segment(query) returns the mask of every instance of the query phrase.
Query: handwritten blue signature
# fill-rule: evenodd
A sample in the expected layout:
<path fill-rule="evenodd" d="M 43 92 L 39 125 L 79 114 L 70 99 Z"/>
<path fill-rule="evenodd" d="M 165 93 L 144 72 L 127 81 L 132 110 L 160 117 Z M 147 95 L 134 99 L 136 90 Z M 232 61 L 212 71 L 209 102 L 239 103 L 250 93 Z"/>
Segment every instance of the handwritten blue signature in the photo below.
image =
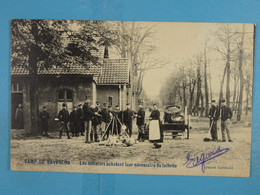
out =
<path fill-rule="evenodd" d="M 221 149 L 220 146 L 214 151 L 212 151 L 206 154 L 202 153 L 200 156 L 200 157 L 191 158 L 190 153 L 188 153 L 186 157 L 186 162 L 182 165 L 186 165 L 186 168 L 193 168 L 198 166 L 201 165 L 202 172 L 204 173 L 205 171 L 205 163 L 215 158 L 224 154 L 230 150 L 229 148 L 225 148 Z"/>

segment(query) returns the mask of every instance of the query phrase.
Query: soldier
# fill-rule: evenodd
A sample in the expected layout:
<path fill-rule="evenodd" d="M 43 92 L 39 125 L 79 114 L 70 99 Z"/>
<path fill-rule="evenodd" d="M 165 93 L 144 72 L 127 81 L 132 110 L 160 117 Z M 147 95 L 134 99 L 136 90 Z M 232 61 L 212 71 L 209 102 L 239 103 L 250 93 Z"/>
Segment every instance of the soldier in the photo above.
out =
<path fill-rule="evenodd" d="M 232 117 L 232 112 L 230 108 L 226 106 L 225 101 L 226 100 L 221 100 L 221 107 L 220 111 L 221 125 L 222 141 L 223 142 L 227 141 L 226 140 L 225 131 L 227 134 L 228 140 L 229 142 L 233 142 L 230 135 L 230 121 Z"/>
<path fill-rule="evenodd" d="M 130 138 L 132 134 L 132 120 L 134 117 L 134 111 L 130 109 L 130 104 L 128 103 L 127 102 L 126 107 L 127 108 L 123 113 L 123 122 L 126 126 L 126 131 L 128 134 Z"/>
<path fill-rule="evenodd" d="M 79 104 L 78 107 L 77 111 L 78 113 L 78 125 L 79 131 L 82 137 L 83 136 L 84 136 L 85 125 L 84 124 L 84 113 L 82 108 L 82 104 Z"/>
<path fill-rule="evenodd" d="M 145 110 L 143 109 L 143 105 L 141 104 L 139 104 L 139 110 L 138 110 L 136 123 L 138 127 L 138 139 L 136 139 L 142 142 L 144 141 L 144 124 L 145 114 Z"/>
<path fill-rule="evenodd" d="M 94 116 L 92 118 L 92 127 L 90 135 L 90 139 L 92 143 L 93 141 L 93 137 L 94 135 L 94 140 L 95 142 L 99 142 L 97 132 L 97 127 L 100 123 L 99 117 L 101 116 L 96 112 L 96 107 L 95 109 L 93 105 L 92 105 L 90 106 L 94 113 Z"/>
<path fill-rule="evenodd" d="M 106 139 L 109 137 L 109 129 L 107 129 L 108 127 L 109 121 L 110 123 L 110 116 L 109 111 L 107 105 L 107 103 L 103 103 L 103 109 L 101 111 L 102 127 L 102 130 L 104 134 L 105 132 L 107 136 Z M 107 130 L 107 132 L 104 131 Z"/>
<path fill-rule="evenodd" d="M 43 108 L 42 113 L 41 111 L 39 115 L 40 121 L 42 134 L 44 135 L 44 132 L 46 136 L 49 136 L 48 131 L 48 124 L 49 114 L 46 109 L 46 106 L 43 106 Z"/>
<path fill-rule="evenodd" d="M 83 106 L 84 117 L 85 127 L 86 138 L 85 143 L 90 143 L 90 132 L 92 128 L 92 119 L 94 116 L 94 111 L 90 106 L 91 100 L 89 96 L 86 96 L 86 98 L 85 102 Z"/>
<path fill-rule="evenodd" d="M 23 116 L 23 111 L 22 104 L 18 104 L 18 108 L 16 109 L 15 118 L 16 129 L 23 129 L 23 119 L 24 121 Z"/>
<path fill-rule="evenodd" d="M 215 104 L 215 100 L 211 100 L 211 107 L 209 111 L 209 117 L 210 121 L 211 133 L 212 141 L 218 141 L 217 128 L 217 121 L 219 118 L 219 110 L 216 106 Z"/>
<path fill-rule="evenodd" d="M 78 125 L 79 117 L 78 113 L 76 109 L 76 106 L 73 106 L 73 110 L 70 114 L 70 124 L 72 135 L 72 137 L 76 136 L 77 138 L 79 135 L 79 130 Z"/>
<path fill-rule="evenodd" d="M 61 123 L 60 134 L 60 139 L 62 138 L 62 134 L 63 130 L 65 130 L 67 135 L 68 139 L 72 139 L 71 138 L 69 135 L 68 125 L 69 119 L 69 112 L 68 112 L 66 103 L 63 103 L 62 106 L 63 107 L 61 111 L 60 110 L 59 115 L 58 117 Z"/>
<path fill-rule="evenodd" d="M 96 102 L 96 106 L 94 111 L 96 115 L 97 119 L 96 132 L 101 135 L 102 134 L 102 130 L 101 126 L 102 122 L 101 117 L 101 112 L 100 103 L 98 102 Z"/>
<path fill-rule="evenodd" d="M 121 129 L 122 117 L 122 112 L 119 107 L 119 105 L 116 105 L 114 111 L 113 111 L 115 119 L 115 124 L 114 133 L 118 135 L 122 134 L 121 133 Z"/>

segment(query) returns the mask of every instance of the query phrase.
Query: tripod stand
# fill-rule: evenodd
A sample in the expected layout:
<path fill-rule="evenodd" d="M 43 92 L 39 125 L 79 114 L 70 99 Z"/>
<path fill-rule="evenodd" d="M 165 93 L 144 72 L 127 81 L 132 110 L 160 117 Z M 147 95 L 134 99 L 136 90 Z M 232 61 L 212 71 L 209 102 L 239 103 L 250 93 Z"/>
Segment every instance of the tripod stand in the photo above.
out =
<path fill-rule="evenodd" d="M 118 125 L 122 126 L 121 127 L 121 131 L 123 131 L 123 133 L 125 133 L 127 137 L 129 137 L 128 133 L 126 131 L 125 125 L 122 124 L 117 115 L 113 115 L 110 121 L 106 127 L 104 132 L 101 138 L 102 141 L 104 137 L 108 132 L 108 136 L 109 134 L 110 127 L 112 124 L 112 128 L 110 133 L 113 137 L 114 133 L 117 135 L 119 135 L 119 129 L 120 127 Z M 122 135 L 122 132 L 121 133 Z"/>

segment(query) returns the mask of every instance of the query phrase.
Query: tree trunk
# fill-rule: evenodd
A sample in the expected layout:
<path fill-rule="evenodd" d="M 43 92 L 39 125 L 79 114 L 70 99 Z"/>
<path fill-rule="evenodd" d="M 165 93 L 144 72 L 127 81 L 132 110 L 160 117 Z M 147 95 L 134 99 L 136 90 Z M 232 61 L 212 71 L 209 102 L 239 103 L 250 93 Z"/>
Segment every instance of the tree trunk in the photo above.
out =
<path fill-rule="evenodd" d="M 39 126 L 38 122 L 39 123 L 38 119 L 39 113 L 38 94 L 38 82 L 37 69 L 37 65 L 36 54 L 34 46 L 32 46 L 31 52 L 29 55 L 29 64 L 30 88 L 30 110 L 31 124 L 31 128 L 30 132 L 34 135 L 38 134 L 40 133 Z"/>
<path fill-rule="evenodd" d="M 227 78 L 226 83 L 226 104 L 228 108 L 230 105 L 230 58 L 228 53 L 227 57 L 226 68 L 226 74 Z"/>
<path fill-rule="evenodd" d="M 233 95 L 233 100 L 232 107 L 232 111 L 235 111 L 236 110 L 235 107 L 236 96 L 237 90 L 236 92 L 237 88 L 237 79 L 235 74 L 234 81 L 234 88 L 233 92 L 234 90 Z"/>
<path fill-rule="evenodd" d="M 205 43 L 204 58 L 204 83 L 205 87 L 204 85 L 205 91 L 205 116 L 208 116 L 209 106 L 208 88 L 207 77 L 207 62 L 206 49 L 206 45 Z"/>
<path fill-rule="evenodd" d="M 195 112 L 198 117 L 199 113 L 199 106 L 201 105 L 199 105 L 201 97 L 201 78 L 200 69 L 200 65 L 198 62 L 197 73 L 197 93 L 195 105 Z"/>
<path fill-rule="evenodd" d="M 245 25 L 243 23 L 243 30 L 240 44 L 239 57 L 239 66 L 240 82 L 240 88 L 239 101 L 238 108 L 237 121 L 240 121 L 241 119 L 242 111 L 243 97 L 244 87 L 244 83 L 243 66 L 243 49 L 245 29 Z"/>
<path fill-rule="evenodd" d="M 220 105 L 221 99 L 223 99 L 223 89 L 225 76 L 226 74 L 227 66 L 225 66 L 224 72 L 222 78 L 222 80 L 220 84 L 220 88 L 219 99 L 219 107 Z"/>

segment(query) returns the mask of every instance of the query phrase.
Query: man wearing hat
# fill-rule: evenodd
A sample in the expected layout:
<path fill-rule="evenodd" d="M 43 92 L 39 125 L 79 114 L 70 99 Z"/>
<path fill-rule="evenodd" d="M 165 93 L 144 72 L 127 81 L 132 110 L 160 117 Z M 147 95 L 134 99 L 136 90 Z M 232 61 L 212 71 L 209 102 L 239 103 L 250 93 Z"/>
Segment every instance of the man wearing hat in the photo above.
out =
<path fill-rule="evenodd" d="M 63 107 L 61 111 L 59 113 L 58 117 L 61 123 L 60 134 L 60 139 L 62 138 L 62 134 L 63 130 L 65 130 L 67 135 L 68 139 L 71 139 L 69 135 L 68 125 L 69 119 L 69 112 L 68 112 L 66 103 L 63 103 L 62 106 Z"/>
<path fill-rule="evenodd" d="M 42 133 L 44 136 L 44 132 L 46 136 L 50 136 L 48 134 L 48 124 L 49 114 L 46 109 L 46 106 L 43 106 L 43 110 L 41 111 L 39 115 L 41 128 Z"/>
<path fill-rule="evenodd" d="M 138 110 L 136 123 L 138 127 L 138 139 L 136 140 L 142 141 L 140 142 L 144 141 L 144 126 L 145 114 L 145 110 L 143 109 L 143 105 L 140 103 L 138 107 L 139 107 L 139 110 Z"/>
<path fill-rule="evenodd" d="M 221 100 L 221 107 L 220 111 L 221 125 L 222 141 L 223 142 L 227 141 L 226 140 L 225 131 L 227 134 L 228 140 L 229 142 L 233 142 L 230 135 L 230 123 L 231 123 L 230 121 L 232 117 L 232 112 L 230 108 L 226 106 L 225 100 Z"/>
<path fill-rule="evenodd" d="M 211 100 L 211 107 L 209 111 L 209 115 L 210 123 L 211 131 L 210 129 L 211 133 L 212 141 L 216 141 L 218 140 L 217 129 L 217 121 L 219 117 L 219 110 L 216 106 L 216 102 L 215 100 Z"/>
<path fill-rule="evenodd" d="M 85 125 L 84 124 L 84 113 L 82 108 L 82 104 L 79 104 L 78 107 L 77 111 L 78 115 L 78 125 L 79 131 L 82 137 L 83 136 L 84 136 Z"/>
<path fill-rule="evenodd" d="M 132 120 L 134 117 L 134 111 L 130 109 L 130 105 L 128 102 L 126 105 L 126 109 L 123 113 L 123 123 L 124 123 L 126 127 L 126 131 L 128 134 L 130 138 L 132 134 Z"/>
<path fill-rule="evenodd" d="M 79 117 L 78 113 L 76 109 L 76 106 L 73 106 L 73 110 L 70 114 L 70 122 L 72 137 L 76 136 L 77 137 L 79 136 L 79 132 L 78 123 Z"/>
<path fill-rule="evenodd" d="M 83 106 L 83 110 L 84 116 L 85 126 L 86 138 L 85 143 L 90 143 L 90 134 L 92 127 L 92 119 L 94 116 L 94 110 L 89 106 L 91 106 L 90 103 L 91 105 L 91 100 L 89 96 L 86 96 L 86 98 L 85 102 Z"/>
<path fill-rule="evenodd" d="M 115 123 L 114 127 L 113 134 L 120 135 L 121 133 L 122 116 L 122 111 L 120 109 L 119 105 L 116 105 L 114 110 L 113 112 L 115 119 L 116 122 Z"/>
<path fill-rule="evenodd" d="M 96 132 L 101 135 L 102 131 L 101 126 L 102 122 L 101 117 L 101 111 L 100 102 L 96 102 L 96 106 L 94 110 L 97 123 L 96 128 Z"/>
<path fill-rule="evenodd" d="M 110 115 L 109 110 L 107 106 L 107 103 L 103 103 L 103 109 L 101 111 L 102 127 L 102 130 L 104 134 L 105 132 L 107 136 L 106 139 L 109 137 L 109 129 L 108 125 L 110 121 Z"/>

